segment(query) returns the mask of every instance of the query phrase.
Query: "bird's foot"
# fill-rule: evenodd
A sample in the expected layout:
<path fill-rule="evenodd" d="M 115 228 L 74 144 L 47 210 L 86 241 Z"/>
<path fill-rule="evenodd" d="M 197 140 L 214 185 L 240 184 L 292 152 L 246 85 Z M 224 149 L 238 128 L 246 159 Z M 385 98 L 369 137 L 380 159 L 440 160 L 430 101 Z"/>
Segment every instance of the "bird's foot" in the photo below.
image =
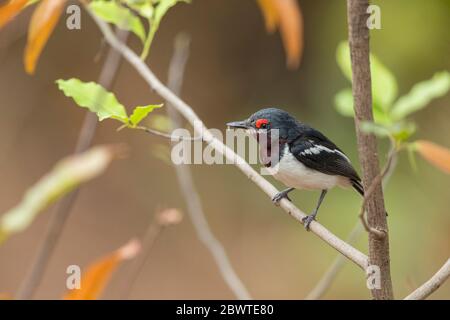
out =
<path fill-rule="evenodd" d="M 308 231 L 309 231 L 309 226 L 312 221 L 315 220 L 315 216 L 316 216 L 315 214 L 311 214 L 307 216 L 302 219 L 302 220 L 304 224 L 305 229 Z"/>
<path fill-rule="evenodd" d="M 278 193 L 272 198 L 272 202 L 276 205 L 279 205 L 279 202 L 284 198 L 288 199 L 290 202 L 291 200 L 288 195 L 288 191 L 285 190 Z"/>

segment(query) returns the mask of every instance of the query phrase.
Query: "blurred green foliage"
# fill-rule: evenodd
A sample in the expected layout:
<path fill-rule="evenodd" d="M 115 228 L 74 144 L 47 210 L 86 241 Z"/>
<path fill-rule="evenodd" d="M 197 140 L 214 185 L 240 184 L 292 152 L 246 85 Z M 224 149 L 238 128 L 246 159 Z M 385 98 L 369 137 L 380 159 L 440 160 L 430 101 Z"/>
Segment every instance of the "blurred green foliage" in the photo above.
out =
<path fill-rule="evenodd" d="M 431 79 L 423 81 L 414 85 L 410 92 L 398 98 L 398 86 L 396 78 L 390 70 L 372 53 L 370 57 L 372 81 L 372 89 L 373 111 L 375 123 L 362 122 L 362 129 L 367 132 L 371 132 L 381 137 L 390 137 L 399 143 L 408 139 L 416 132 L 416 127 L 415 123 L 407 119 L 408 116 L 424 108 L 430 104 L 431 100 L 444 96 L 450 90 L 450 73 L 446 71 L 437 72 Z M 343 116 L 354 117 L 353 99 L 351 88 L 346 88 L 335 94 L 335 106 L 337 111 Z M 349 46 L 345 40 L 338 45 L 336 53 L 336 60 L 342 72 L 349 81 L 352 82 L 352 77 Z"/>
<path fill-rule="evenodd" d="M 24 230 L 32 223 L 37 215 L 50 205 L 80 185 L 96 177 L 104 172 L 110 163 L 117 156 L 117 148 L 110 146 L 97 146 L 81 154 L 70 156 L 59 161 L 49 173 L 42 177 L 39 181 L 29 188 L 23 197 L 21 202 L 1 216 L 0 223 L 0 244 L 4 242 L 10 235 Z"/>
<path fill-rule="evenodd" d="M 144 44 L 146 40 L 146 34 L 145 29 L 140 19 L 129 9 L 121 5 L 115 1 L 107 1 L 97 0 L 89 3 L 89 8 L 92 10 L 94 14 L 101 18 L 105 21 L 113 24 L 122 29 L 132 31 Z"/>
<path fill-rule="evenodd" d="M 113 24 L 119 28 L 133 32 L 141 41 L 143 45 L 143 49 L 141 55 L 141 59 L 145 59 L 149 53 L 151 44 L 162 20 L 170 8 L 180 2 L 190 3 L 190 0 L 123 0 L 119 1 L 101 0 L 96 0 L 89 3 L 89 7 L 95 15 L 107 22 Z M 141 18 L 145 19 L 148 23 L 150 29 L 146 32 L 143 24 Z"/>

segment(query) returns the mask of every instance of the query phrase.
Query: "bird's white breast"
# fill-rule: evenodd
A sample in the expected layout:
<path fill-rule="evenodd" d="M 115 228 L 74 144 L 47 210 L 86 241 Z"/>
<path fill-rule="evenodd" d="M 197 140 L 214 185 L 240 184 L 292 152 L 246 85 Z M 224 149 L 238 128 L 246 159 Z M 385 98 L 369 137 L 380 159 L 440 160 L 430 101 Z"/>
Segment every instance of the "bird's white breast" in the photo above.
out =
<path fill-rule="evenodd" d="M 319 190 L 330 189 L 338 185 L 345 186 L 346 184 L 341 176 L 325 174 L 307 167 L 300 162 L 295 157 L 290 151 L 287 143 L 285 146 L 284 153 L 280 161 L 274 167 L 268 168 L 269 173 L 273 175 L 278 180 L 285 184 L 287 186 L 302 189 Z"/>

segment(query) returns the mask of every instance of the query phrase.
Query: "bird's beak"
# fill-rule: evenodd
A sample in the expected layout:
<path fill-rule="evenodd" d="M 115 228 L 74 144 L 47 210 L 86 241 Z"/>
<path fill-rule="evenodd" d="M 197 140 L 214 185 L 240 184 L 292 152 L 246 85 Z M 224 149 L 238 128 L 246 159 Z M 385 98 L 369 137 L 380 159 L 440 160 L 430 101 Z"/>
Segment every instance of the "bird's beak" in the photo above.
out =
<path fill-rule="evenodd" d="M 243 121 L 238 121 L 226 123 L 229 128 L 235 128 L 250 129 L 251 127 L 248 122 L 249 121 L 245 120 Z"/>

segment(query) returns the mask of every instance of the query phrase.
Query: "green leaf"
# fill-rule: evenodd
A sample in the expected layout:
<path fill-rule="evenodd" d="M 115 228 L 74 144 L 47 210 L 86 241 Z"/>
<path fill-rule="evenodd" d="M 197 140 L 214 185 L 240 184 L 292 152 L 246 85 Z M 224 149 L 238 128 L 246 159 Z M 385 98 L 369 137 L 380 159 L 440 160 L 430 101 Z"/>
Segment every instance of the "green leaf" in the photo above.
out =
<path fill-rule="evenodd" d="M 342 115 L 348 117 L 354 117 L 353 99 L 352 92 L 352 88 L 347 88 L 340 91 L 336 94 L 334 99 L 335 105 L 336 110 Z M 391 122 L 389 118 L 383 111 L 378 109 L 379 108 L 374 108 L 373 111 L 374 118 L 376 123 L 383 124 L 390 124 Z"/>
<path fill-rule="evenodd" d="M 388 137 L 393 137 L 397 142 L 401 142 L 407 140 L 411 135 L 415 133 L 416 127 L 414 123 L 410 122 L 404 122 L 396 123 L 392 125 L 384 125 L 371 122 L 365 122 L 367 121 L 361 123 L 361 130 L 367 133 L 372 133 L 381 138 Z"/>
<path fill-rule="evenodd" d="M 372 89 L 374 103 L 379 105 L 383 111 L 388 111 L 391 107 L 394 101 L 397 97 L 398 91 L 398 87 L 397 82 L 395 76 L 391 73 L 389 69 L 383 65 L 377 57 L 371 54 L 370 58 L 371 60 Z"/>
<path fill-rule="evenodd" d="M 397 82 L 394 75 L 389 70 L 389 69 L 382 64 L 377 57 L 372 54 L 370 55 L 373 101 L 374 107 L 384 111 L 389 110 L 397 96 L 398 90 Z M 350 55 L 350 50 L 347 41 L 343 41 L 337 46 L 336 58 L 338 65 L 345 76 L 350 82 L 352 79 L 352 73 Z"/>
<path fill-rule="evenodd" d="M 139 13 L 139 15 L 147 19 L 149 19 L 152 17 L 154 10 L 152 2 L 147 0 L 124 0 L 123 2 L 128 6 Z"/>
<path fill-rule="evenodd" d="M 410 122 L 401 121 L 394 124 L 391 128 L 391 132 L 396 141 L 400 142 L 405 141 L 408 139 L 416 132 L 417 128 L 415 124 L 416 123 Z"/>
<path fill-rule="evenodd" d="M 338 44 L 338 45 L 336 53 L 336 60 L 342 72 L 347 79 L 351 82 L 352 80 L 352 72 L 350 54 L 349 46 L 347 41 L 343 41 Z"/>
<path fill-rule="evenodd" d="M 87 108 L 91 111 L 96 113 L 100 121 L 108 118 L 112 118 L 120 121 L 126 124 L 128 123 L 128 117 L 126 113 L 125 108 L 121 103 L 119 103 L 114 94 L 105 90 L 102 86 L 94 82 L 84 82 L 75 78 L 67 80 L 60 79 L 56 81 L 60 90 L 62 90 L 66 96 L 70 97 L 81 107 Z"/>
<path fill-rule="evenodd" d="M 98 1 L 94 1 L 89 4 L 89 8 L 100 18 L 105 21 L 113 24 L 122 29 L 131 31 L 144 43 L 146 38 L 146 34 L 145 29 L 142 23 L 138 17 L 134 15 L 132 11 L 120 5 L 114 1 L 104 1 L 100 0 Z"/>
<path fill-rule="evenodd" d="M 57 200 L 65 195 L 82 183 L 84 183 L 98 176 L 104 172 L 112 160 L 117 156 L 118 152 L 117 147 L 113 146 L 98 146 L 82 153 L 68 157 L 59 161 L 52 170 L 41 178 L 38 182 L 28 189 L 19 204 L 1 216 L 0 223 L 0 244 L 12 234 L 22 231 L 27 228 L 38 214 Z"/>
<path fill-rule="evenodd" d="M 146 40 L 143 51 L 141 55 L 141 59 L 145 59 L 148 55 L 152 41 L 159 27 L 160 23 L 162 19 L 169 9 L 175 5 L 180 2 L 190 3 L 190 0 L 159 0 L 155 8 L 152 16 L 149 20 L 150 24 L 150 30 Z"/>
<path fill-rule="evenodd" d="M 393 107 L 392 112 L 392 117 L 396 119 L 402 119 L 412 113 L 422 109 L 429 104 L 431 100 L 445 95 L 450 90 L 450 73 L 446 71 L 441 71 L 443 72 L 436 73 L 431 79 L 417 83 L 413 87 L 409 93 L 399 98 Z"/>
<path fill-rule="evenodd" d="M 390 130 L 387 128 L 381 125 L 371 122 L 370 122 L 365 121 L 361 123 L 361 130 L 365 132 L 366 133 L 372 133 L 379 137 L 387 137 L 391 135 Z"/>
<path fill-rule="evenodd" d="M 349 117 L 354 117 L 353 98 L 352 94 L 352 90 L 351 88 L 347 88 L 340 91 L 335 95 L 335 100 L 334 98 L 336 110 L 337 110 L 341 115 Z"/>
<path fill-rule="evenodd" d="M 146 116 L 156 108 L 160 108 L 164 105 L 160 104 L 159 105 L 155 105 L 139 106 L 136 107 L 133 112 L 129 119 L 133 127 L 137 126 Z"/>

